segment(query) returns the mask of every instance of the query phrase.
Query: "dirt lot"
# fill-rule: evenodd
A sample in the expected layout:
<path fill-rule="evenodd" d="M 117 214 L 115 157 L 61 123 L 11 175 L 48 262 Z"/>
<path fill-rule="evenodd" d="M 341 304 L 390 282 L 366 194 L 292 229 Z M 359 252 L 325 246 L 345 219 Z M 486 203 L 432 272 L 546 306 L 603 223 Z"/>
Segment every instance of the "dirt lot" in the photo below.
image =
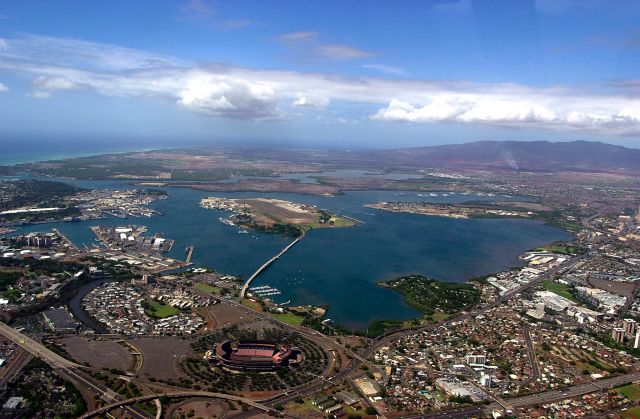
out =
<path fill-rule="evenodd" d="M 222 303 L 208 307 L 209 314 L 215 319 L 217 329 L 232 325 L 253 321 L 256 317 L 254 315 L 247 312 L 247 311 L 236 308 L 228 304 Z"/>
<path fill-rule="evenodd" d="M 632 296 L 635 285 L 629 282 L 622 282 L 612 281 L 594 278 L 589 278 L 588 282 L 594 287 L 616 294 L 621 296 L 628 297 Z"/>
<path fill-rule="evenodd" d="M 81 363 L 88 362 L 92 367 L 105 368 L 116 368 L 125 371 L 131 366 L 133 359 L 129 352 L 124 348 L 113 340 L 108 339 L 102 340 L 92 338 L 75 336 L 61 339 L 59 341 L 74 359 Z"/>
<path fill-rule="evenodd" d="M 205 399 L 193 398 L 172 405 L 168 408 L 166 417 L 179 417 L 179 415 L 190 415 L 192 411 L 193 413 L 192 417 L 199 418 L 219 418 L 227 416 L 232 416 L 241 411 L 230 409 L 230 404 L 224 401 L 211 399 Z M 232 404 L 236 409 L 240 409 L 240 404 Z"/>
<path fill-rule="evenodd" d="M 162 337 L 155 337 L 126 339 L 129 342 L 140 350 L 143 356 L 143 364 L 139 374 L 143 377 L 152 377 L 161 380 L 176 380 L 182 376 L 180 366 L 180 361 L 191 352 L 190 344 L 191 340 L 170 336 L 164 336 Z"/>

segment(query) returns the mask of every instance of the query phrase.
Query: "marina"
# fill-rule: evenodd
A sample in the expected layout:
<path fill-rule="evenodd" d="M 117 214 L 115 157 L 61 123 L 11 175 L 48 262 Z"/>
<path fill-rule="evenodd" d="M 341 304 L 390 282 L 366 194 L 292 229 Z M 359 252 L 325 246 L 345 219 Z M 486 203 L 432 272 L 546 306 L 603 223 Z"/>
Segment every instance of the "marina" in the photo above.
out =
<path fill-rule="evenodd" d="M 249 288 L 249 291 L 251 291 L 251 293 L 256 295 L 262 298 L 267 297 L 278 295 L 282 295 L 281 291 L 268 285 L 262 285 L 264 286 L 260 286 Z"/>

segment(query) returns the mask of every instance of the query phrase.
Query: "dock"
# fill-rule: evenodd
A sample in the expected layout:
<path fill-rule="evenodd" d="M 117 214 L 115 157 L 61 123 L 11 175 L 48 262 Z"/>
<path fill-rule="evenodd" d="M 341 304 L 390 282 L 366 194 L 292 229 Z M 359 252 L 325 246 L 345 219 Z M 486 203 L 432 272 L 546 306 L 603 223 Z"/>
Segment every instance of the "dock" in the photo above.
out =
<path fill-rule="evenodd" d="M 194 247 L 195 246 L 191 245 L 187 247 L 187 256 L 185 260 L 185 263 L 191 263 L 192 254 L 193 254 Z"/>
<path fill-rule="evenodd" d="M 62 233 L 57 229 L 55 228 L 51 230 L 61 237 L 63 241 L 72 247 L 75 251 L 79 251 L 78 247 Z"/>
<path fill-rule="evenodd" d="M 345 218 L 351 220 L 360 224 L 365 224 L 365 222 L 350 216 L 344 215 L 340 215 L 340 217 Z"/>
<path fill-rule="evenodd" d="M 240 292 L 240 298 L 245 298 L 247 290 L 254 279 L 258 276 L 280 257 L 283 255 L 301 240 L 303 239 L 304 233 L 298 237 L 294 240 L 276 255 L 270 259 L 261 266 L 248 278 L 243 285 Z"/>

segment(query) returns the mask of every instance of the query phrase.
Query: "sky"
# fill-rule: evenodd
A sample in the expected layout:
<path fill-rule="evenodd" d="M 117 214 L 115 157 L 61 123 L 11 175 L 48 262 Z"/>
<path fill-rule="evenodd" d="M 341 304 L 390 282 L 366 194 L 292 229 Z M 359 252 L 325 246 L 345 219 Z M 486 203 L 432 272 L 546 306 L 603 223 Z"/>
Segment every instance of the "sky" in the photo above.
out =
<path fill-rule="evenodd" d="M 16 1 L 0 0 L 0 143 L 7 149 L 69 145 L 80 148 L 99 144 L 115 147 L 135 147 L 231 144 L 342 148 L 389 148 L 466 142 L 480 140 L 591 140 L 640 148 L 640 1 L 603 0 L 547 0 L 293 1 L 138 0 L 134 1 Z"/>

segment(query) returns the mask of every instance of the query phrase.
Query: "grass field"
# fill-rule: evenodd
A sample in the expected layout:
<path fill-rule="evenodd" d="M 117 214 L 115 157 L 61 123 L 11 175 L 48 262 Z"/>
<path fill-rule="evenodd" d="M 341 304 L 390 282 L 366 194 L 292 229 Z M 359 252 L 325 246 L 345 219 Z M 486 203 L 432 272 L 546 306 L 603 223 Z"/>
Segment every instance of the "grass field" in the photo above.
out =
<path fill-rule="evenodd" d="M 177 308 L 167 305 L 158 302 L 153 300 L 145 300 L 145 313 L 151 317 L 160 318 L 166 318 L 177 314 L 180 312 Z"/>
<path fill-rule="evenodd" d="M 289 313 L 271 313 L 271 317 L 277 320 L 287 324 L 294 325 L 300 325 L 304 322 L 304 317 Z"/>
<path fill-rule="evenodd" d="M 574 302 L 579 303 L 579 302 L 568 290 L 566 285 L 562 284 L 549 280 L 545 280 L 541 283 L 545 289 Z"/>
<path fill-rule="evenodd" d="M 615 392 L 623 394 L 624 396 L 633 401 L 640 400 L 640 385 L 636 384 L 631 384 L 625 386 L 613 389 Z"/>
<path fill-rule="evenodd" d="M 625 419 L 640 419 L 640 407 L 634 407 L 620 413 L 620 418 Z"/>
<path fill-rule="evenodd" d="M 219 295 L 220 293 L 220 288 L 208 284 L 202 283 L 198 283 L 194 285 L 194 289 L 195 288 L 203 292 L 215 295 Z"/>
<path fill-rule="evenodd" d="M 251 300 L 246 299 L 242 300 L 242 305 L 246 307 L 254 310 L 259 312 L 263 312 L 262 307 L 258 302 Z"/>

